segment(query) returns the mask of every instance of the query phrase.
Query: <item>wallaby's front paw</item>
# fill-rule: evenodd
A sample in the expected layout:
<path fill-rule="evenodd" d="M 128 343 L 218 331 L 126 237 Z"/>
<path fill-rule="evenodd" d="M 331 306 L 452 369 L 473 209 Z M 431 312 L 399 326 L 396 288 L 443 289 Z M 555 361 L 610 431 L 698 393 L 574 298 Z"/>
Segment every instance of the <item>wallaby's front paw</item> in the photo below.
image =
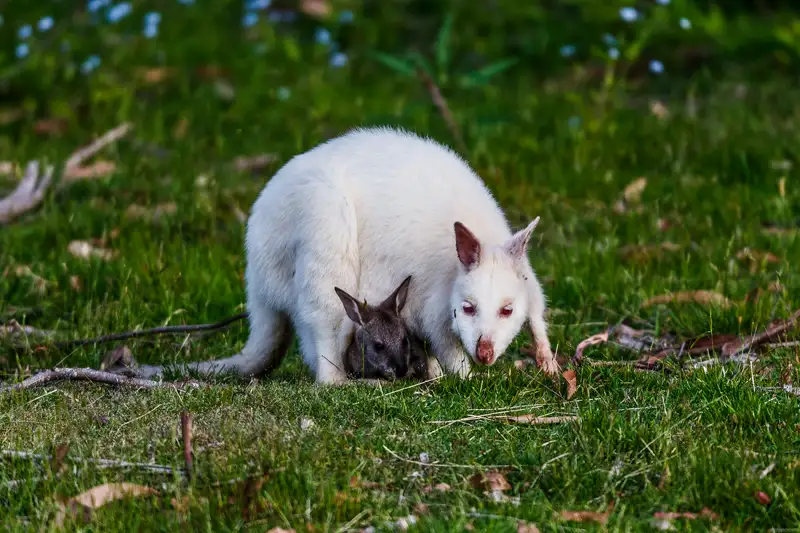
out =
<path fill-rule="evenodd" d="M 543 343 L 538 343 L 537 348 L 536 357 L 537 365 L 544 373 L 550 376 L 557 376 L 560 372 L 560 367 L 556 359 L 549 346 Z"/>

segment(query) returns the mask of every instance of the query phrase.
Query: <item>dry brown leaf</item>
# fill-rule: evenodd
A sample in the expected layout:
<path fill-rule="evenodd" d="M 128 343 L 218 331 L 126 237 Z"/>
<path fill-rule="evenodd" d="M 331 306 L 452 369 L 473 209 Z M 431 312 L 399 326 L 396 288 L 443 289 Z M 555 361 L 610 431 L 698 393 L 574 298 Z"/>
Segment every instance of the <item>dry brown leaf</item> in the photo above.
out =
<path fill-rule="evenodd" d="M 646 307 L 657 304 L 678 303 L 685 303 L 692 302 L 705 305 L 714 305 L 726 308 L 733 306 L 733 302 L 723 295 L 713 291 L 700 290 L 696 291 L 681 291 L 652 297 L 646 300 L 642 303 L 642 307 Z"/>
<path fill-rule="evenodd" d="M 85 520 L 90 515 L 92 511 L 110 502 L 128 497 L 134 497 L 150 495 L 159 495 L 158 491 L 149 487 L 123 482 L 102 484 L 71 498 L 64 504 L 59 504 L 59 510 L 56 515 L 54 522 L 57 528 L 62 528 L 68 513 L 74 516 L 81 511 Z"/>
<path fill-rule="evenodd" d="M 624 259 L 642 262 L 654 257 L 663 257 L 663 252 L 678 252 L 683 248 L 679 245 L 668 241 L 659 244 L 651 245 L 627 245 L 620 248 L 620 253 Z"/>
<path fill-rule="evenodd" d="M 68 251 L 73 255 L 79 258 L 85 259 L 98 258 L 102 260 L 109 260 L 116 257 L 117 252 L 114 250 L 93 246 L 90 242 L 77 240 L 71 242 L 68 246 Z"/>
<path fill-rule="evenodd" d="M 64 180 L 71 181 L 100 178 L 108 175 L 114 172 L 116 168 L 116 163 L 106 160 L 98 160 L 93 163 L 86 165 L 78 165 L 66 167 L 64 173 Z"/>
<path fill-rule="evenodd" d="M 792 385 L 793 381 L 792 376 L 793 366 L 790 362 L 781 374 L 781 385 Z"/>
<path fill-rule="evenodd" d="M 148 219 L 154 222 L 158 220 L 165 215 L 174 215 L 177 211 L 177 205 L 173 202 L 168 202 L 164 203 L 160 203 L 152 208 L 150 208 L 136 204 L 132 204 L 126 209 L 125 214 L 126 217 L 134 219 Z"/>
<path fill-rule="evenodd" d="M 258 171 L 265 168 L 277 160 L 277 156 L 274 154 L 260 154 L 253 156 L 240 156 L 235 158 L 233 162 L 234 167 L 239 171 Z"/>
<path fill-rule="evenodd" d="M 451 490 L 451 486 L 445 483 L 438 483 L 432 486 L 430 484 L 422 489 L 424 493 L 429 494 L 435 490 L 441 492 L 447 492 Z"/>
<path fill-rule="evenodd" d="M 6 108 L 1 110 L 0 111 L 0 125 L 7 125 L 15 122 L 25 116 L 25 108 Z"/>
<path fill-rule="evenodd" d="M 57 446 L 53 457 L 51 463 L 51 471 L 56 474 L 60 473 L 64 466 L 64 459 L 65 459 L 69 449 L 69 443 L 62 443 Z"/>
<path fill-rule="evenodd" d="M 349 502 L 355 503 L 360 501 L 360 497 L 357 495 L 349 494 L 343 491 L 337 491 L 334 496 L 334 501 L 335 505 L 339 506 Z"/>
<path fill-rule="evenodd" d="M 475 474 L 469 478 L 470 483 L 474 488 L 486 491 L 503 491 L 510 490 L 511 486 L 504 477 L 503 474 L 497 471 L 487 471 L 489 472 Z"/>
<path fill-rule="evenodd" d="M 137 75 L 145 82 L 151 84 L 155 84 L 163 82 L 173 74 L 174 74 L 174 70 L 166 67 L 154 67 L 150 68 L 142 68 L 137 70 Z"/>
<path fill-rule="evenodd" d="M 381 484 L 376 482 L 370 481 L 361 480 L 358 476 L 351 476 L 349 483 L 350 488 L 358 488 L 373 489 L 380 488 Z"/>
<path fill-rule="evenodd" d="M 597 522 L 601 524 L 607 524 L 611 512 L 614 506 L 614 502 L 612 501 L 605 512 L 583 511 L 572 511 L 568 510 L 562 511 L 560 513 L 561 518 L 568 521 L 589 522 Z"/>
<path fill-rule="evenodd" d="M 332 9 L 330 2 L 327 0 L 301 0 L 301 11 L 313 17 L 321 18 L 326 17 L 331 13 Z"/>
<path fill-rule="evenodd" d="M 632 205 L 640 203 L 642 194 L 647 184 L 647 178 L 643 177 L 640 177 L 627 185 L 623 191 L 622 198 L 615 204 L 614 209 L 617 213 L 626 213 Z"/>
<path fill-rule="evenodd" d="M 533 523 L 527 523 L 520 520 L 517 525 L 517 533 L 541 533 L 537 525 Z"/>
<path fill-rule="evenodd" d="M 70 285 L 73 290 L 77 291 L 81 291 L 83 287 L 82 286 L 82 282 L 80 277 L 76 275 L 72 275 L 71 277 L 70 275 Z"/>
<path fill-rule="evenodd" d="M 661 231 L 666 231 L 672 227 L 674 226 L 673 222 L 668 219 L 664 218 L 658 218 L 656 224 L 657 228 Z"/>
<path fill-rule="evenodd" d="M 765 506 L 770 504 L 771 502 L 771 498 L 769 495 L 762 491 L 758 491 L 754 493 L 754 497 L 758 503 Z"/>
<path fill-rule="evenodd" d="M 430 510 L 428 505 L 422 502 L 418 502 L 418 503 L 414 505 L 414 512 L 420 515 L 428 515 L 430 514 Z"/>
<path fill-rule="evenodd" d="M 668 116 L 669 112 L 666 106 L 662 102 L 657 100 L 650 101 L 650 110 L 657 118 L 662 119 L 666 118 Z"/>
<path fill-rule="evenodd" d="M 49 119 L 41 119 L 35 122 L 33 126 L 33 130 L 36 134 L 43 135 L 59 135 L 63 134 L 67 127 L 68 123 L 65 119 L 53 118 Z"/>
<path fill-rule="evenodd" d="M 574 421 L 578 421 L 580 417 L 571 415 L 569 416 L 541 417 L 531 414 L 527 414 L 523 415 L 511 416 L 506 417 L 506 421 L 534 425 L 538 425 L 560 423 Z"/>
<path fill-rule="evenodd" d="M 659 482 L 657 487 L 660 491 L 664 490 L 666 485 L 669 480 L 670 475 L 670 471 L 668 465 L 665 465 L 665 470 L 660 474 Z"/>
<path fill-rule="evenodd" d="M 176 125 L 173 131 L 173 137 L 179 140 L 184 138 L 188 130 L 189 122 L 187 118 L 182 117 Z"/>
<path fill-rule="evenodd" d="M 19 265 L 12 268 L 6 268 L 3 274 L 5 278 L 12 273 L 16 276 L 21 277 L 27 277 L 31 279 L 34 289 L 40 294 L 44 294 L 50 286 L 56 285 L 56 282 L 48 280 L 34 273 L 30 267 L 26 265 Z"/>
<path fill-rule="evenodd" d="M 577 391 L 577 378 L 576 373 L 574 369 L 568 369 L 563 372 L 562 376 L 567 382 L 568 387 L 567 390 L 567 400 L 571 399 Z"/>
<path fill-rule="evenodd" d="M 657 519 L 675 520 L 676 519 L 684 518 L 692 520 L 699 518 L 705 518 L 718 519 L 719 515 L 705 506 L 699 513 L 687 512 L 657 512 L 652 516 Z"/>

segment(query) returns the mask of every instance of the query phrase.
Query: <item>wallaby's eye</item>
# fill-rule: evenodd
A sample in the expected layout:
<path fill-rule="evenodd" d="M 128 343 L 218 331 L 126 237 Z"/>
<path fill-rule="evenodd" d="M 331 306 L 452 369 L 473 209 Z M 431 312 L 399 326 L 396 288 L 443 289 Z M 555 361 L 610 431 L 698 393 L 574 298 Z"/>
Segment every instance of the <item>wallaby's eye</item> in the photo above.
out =
<path fill-rule="evenodd" d="M 511 305 L 507 305 L 500 309 L 499 314 L 502 318 L 507 318 L 511 316 L 513 312 L 513 308 Z"/>
<path fill-rule="evenodd" d="M 378 352 L 383 351 L 384 347 L 385 347 L 383 343 L 381 342 L 375 342 L 374 345 L 374 350 Z"/>
<path fill-rule="evenodd" d="M 468 302 L 463 302 L 462 305 L 462 309 L 463 311 L 466 315 L 471 316 L 475 314 L 476 310 L 475 306 Z"/>

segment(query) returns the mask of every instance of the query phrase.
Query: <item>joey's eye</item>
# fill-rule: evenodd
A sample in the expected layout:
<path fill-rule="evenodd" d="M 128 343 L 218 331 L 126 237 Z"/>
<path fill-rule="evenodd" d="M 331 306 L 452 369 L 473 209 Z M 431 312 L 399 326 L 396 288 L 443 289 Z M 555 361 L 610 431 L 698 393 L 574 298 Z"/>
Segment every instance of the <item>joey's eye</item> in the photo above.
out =
<path fill-rule="evenodd" d="M 476 311 L 475 306 L 471 304 L 468 302 L 463 302 L 462 305 L 463 312 L 467 315 L 470 316 L 474 315 Z"/>
<path fill-rule="evenodd" d="M 378 352 L 383 351 L 384 347 L 385 347 L 383 343 L 381 342 L 377 342 L 375 343 L 374 344 L 374 350 Z"/>
<path fill-rule="evenodd" d="M 513 312 L 513 308 L 511 305 L 507 305 L 500 309 L 499 314 L 501 317 L 506 318 L 511 316 Z"/>

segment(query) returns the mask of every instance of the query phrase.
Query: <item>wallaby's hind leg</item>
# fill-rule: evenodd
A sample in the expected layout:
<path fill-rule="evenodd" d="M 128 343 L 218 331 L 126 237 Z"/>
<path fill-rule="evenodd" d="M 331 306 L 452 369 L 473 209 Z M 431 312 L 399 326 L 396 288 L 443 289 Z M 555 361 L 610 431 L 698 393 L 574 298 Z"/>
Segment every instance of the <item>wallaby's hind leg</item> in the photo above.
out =
<path fill-rule="evenodd" d="M 285 355 L 291 343 L 293 337 L 291 324 L 287 315 L 262 307 L 258 310 L 250 310 L 249 322 L 250 330 L 248 339 L 243 349 L 240 353 L 230 357 L 221 359 L 190 363 L 183 366 L 205 376 L 214 374 L 231 372 L 241 377 L 257 377 L 268 373 L 278 366 Z M 163 373 L 163 366 L 140 365 L 136 373 L 145 378 L 161 377 Z"/>

